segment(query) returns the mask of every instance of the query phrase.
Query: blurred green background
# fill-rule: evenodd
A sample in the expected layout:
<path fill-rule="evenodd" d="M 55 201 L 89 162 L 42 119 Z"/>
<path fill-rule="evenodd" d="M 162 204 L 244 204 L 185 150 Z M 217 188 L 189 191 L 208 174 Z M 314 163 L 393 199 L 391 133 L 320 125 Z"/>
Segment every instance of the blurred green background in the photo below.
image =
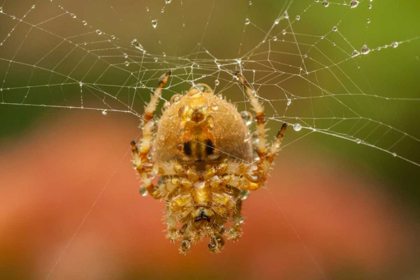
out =
<path fill-rule="evenodd" d="M 406 1 L 361 1 L 355 10 L 332 0 L 328 7 L 313 1 L 234 1 L 134 1 L 41 1 L 4 2 L 0 33 L 0 76 L 5 80 L 1 86 L 3 103 L 47 104 L 46 107 L 0 104 L 0 181 L 4 211 L 2 217 L 0 279 L 45 279 L 53 267 L 52 279 L 211 279 L 414 279 L 418 277 L 420 198 L 419 178 L 420 144 L 419 118 L 420 84 L 417 77 L 420 72 L 419 3 Z M 273 137 L 281 122 L 300 122 L 305 127 L 299 132 L 289 129 L 267 190 L 260 190 L 247 201 L 245 235 L 239 243 L 228 242 L 222 255 L 209 255 L 203 243 L 188 257 L 179 256 L 174 245 L 165 240 L 160 211 L 164 204 L 137 196 L 138 181 L 130 168 L 127 143 L 139 136 L 137 115 L 112 110 L 127 110 L 124 104 L 133 104 L 133 111 L 140 114 L 158 77 L 170 68 L 174 73 L 173 82 L 162 96 L 166 99 L 191 87 L 189 70 L 192 62 L 202 66 L 193 70 L 196 76 L 206 75 L 202 80 L 214 88 L 216 78 L 220 80 L 219 92 L 237 104 L 240 110 L 249 108 L 240 89 L 228 73 L 216 69 L 212 58 L 201 47 L 207 50 L 231 71 L 235 71 L 234 59 L 242 56 L 244 73 L 251 80 L 253 68 L 261 78 L 252 84 L 262 97 L 269 117 L 269 137 Z M 325 93 L 335 98 L 317 98 L 321 93 L 309 83 L 316 78 L 311 73 L 307 79 L 294 76 L 276 88 L 268 78 L 264 79 L 267 61 L 282 63 L 271 68 L 295 74 L 302 65 L 296 42 L 304 53 L 308 51 L 307 69 L 315 71 L 318 83 Z M 389 48 L 352 58 L 348 55 L 366 44 L 373 50 L 393 42 L 403 42 L 395 49 Z M 350 121 L 328 129 L 334 121 L 323 122 L 322 117 L 343 120 L 357 115 L 367 119 L 372 119 L 384 125 Z M 95 201 L 96 205 L 56 267 L 53 266 Z M 133 103 L 130 72 L 140 70 L 140 86 Z M 135 37 L 151 56 L 145 56 L 129 45 Z M 344 133 L 349 140 L 311 131 L 312 127 L 337 135 Z M 110 63 L 123 67 L 126 60 L 130 62 L 127 72 L 109 68 Z M 357 138 L 391 153 L 354 143 Z M 82 52 L 62 38 L 78 44 L 89 43 Z M 290 17 L 273 26 L 274 21 L 284 16 L 285 6 Z M 265 39 L 269 40 L 251 55 L 245 55 Z M 79 80 L 89 86 L 80 93 Z M 114 46 L 107 41 L 112 35 L 117 37 Z M 83 106 L 99 110 L 80 110 L 82 94 Z M 403 136 L 395 128 L 409 134 L 393 146 Z M 391 156 L 393 152 L 413 163 Z M 17 24 L 26 13 L 24 20 L 32 24 Z M 157 29 L 152 27 L 152 19 L 158 19 Z M 39 30 L 33 25 L 47 20 Z M 337 26 L 340 32 L 331 32 L 333 26 Z M 117 98 L 104 97 L 104 91 Z M 101 114 L 102 109 L 108 109 L 106 117 Z M 107 191 L 97 199 L 105 185 Z M 287 107 L 287 95 L 293 102 Z M 98 61 L 89 51 L 101 57 Z M 98 37 L 95 30 L 105 33 Z M 321 71 L 320 64 L 329 66 Z"/>

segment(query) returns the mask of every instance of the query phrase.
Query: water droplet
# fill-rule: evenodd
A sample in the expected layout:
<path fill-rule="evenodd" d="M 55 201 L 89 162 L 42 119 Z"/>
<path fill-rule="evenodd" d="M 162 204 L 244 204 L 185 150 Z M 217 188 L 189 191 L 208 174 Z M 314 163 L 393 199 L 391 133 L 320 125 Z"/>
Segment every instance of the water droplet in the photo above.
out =
<path fill-rule="evenodd" d="M 176 94 L 172 96 L 170 100 L 171 105 L 172 104 L 175 103 L 177 103 L 181 100 L 182 96 L 181 94 Z"/>
<path fill-rule="evenodd" d="M 88 23 L 84 20 L 83 19 L 82 23 L 85 27 L 87 24 Z"/>
<path fill-rule="evenodd" d="M 277 25 L 279 24 L 280 20 L 279 18 L 275 20 L 274 24 Z"/>
<path fill-rule="evenodd" d="M 246 200 L 248 197 L 250 193 L 251 192 L 247 190 L 243 190 L 239 195 L 239 198 L 242 200 Z"/>
<path fill-rule="evenodd" d="M 253 120 L 251 113 L 250 113 L 247 111 L 242 111 L 240 114 L 242 119 L 248 127 L 251 124 Z"/>
<path fill-rule="evenodd" d="M 322 2 L 322 4 L 324 7 L 328 7 L 329 6 L 329 2 L 325 0 Z"/>
<path fill-rule="evenodd" d="M 275 35 L 273 38 L 273 41 L 277 41 L 278 39 Z"/>
<path fill-rule="evenodd" d="M 372 9 L 372 5 L 370 4 L 369 3 L 368 9 Z"/>
<path fill-rule="evenodd" d="M 244 220 L 245 219 L 241 216 L 239 219 L 238 223 L 241 224 L 243 224 Z"/>
<path fill-rule="evenodd" d="M 392 153 L 393 157 L 396 157 L 398 155 L 396 153 Z"/>
<path fill-rule="evenodd" d="M 292 102 L 292 100 L 288 98 L 287 101 L 287 106 L 290 106 Z M 302 70 L 302 69 L 301 68 L 301 70 Z"/>
<path fill-rule="evenodd" d="M 96 29 L 96 33 L 99 35 L 102 35 L 102 31 L 98 29 L 97 31 Z"/>
<path fill-rule="evenodd" d="M 33 5 L 32 4 L 31 9 L 35 9 L 35 7 L 37 6 Z"/>
<path fill-rule="evenodd" d="M 125 53 L 123 54 L 124 58 L 128 58 L 128 55 Z"/>
<path fill-rule="evenodd" d="M 333 26 L 332 31 L 337 32 L 338 30 L 337 26 Z"/>
<path fill-rule="evenodd" d="M 281 33 L 283 34 L 281 35 L 286 35 L 286 33 L 287 33 L 285 29 L 283 29 Z"/>
<path fill-rule="evenodd" d="M 300 131 L 302 128 L 302 127 L 300 123 L 296 123 L 293 125 L 293 129 L 296 131 Z"/>
<path fill-rule="evenodd" d="M 399 44 L 398 42 L 394 42 L 390 45 L 394 48 L 397 48 Z"/>
<path fill-rule="evenodd" d="M 214 82 L 216 87 L 217 86 L 220 84 L 220 83 L 218 79 L 217 78 Z"/>
<path fill-rule="evenodd" d="M 359 144 L 362 142 L 360 139 L 356 139 L 356 143 Z"/>
<path fill-rule="evenodd" d="M 125 61 L 124 64 L 127 68 L 130 64 L 128 61 Z"/>
<path fill-rule="evenodd" d="M 215 111 L 217 111 L 219 107 L 218 104 L 219 103 L 213 102 L 211 105 L 211 109 Z"/>
<path fill-rule="evenodd" d="M 364 45 L 363 47 L 362 45 L 361 53 L 365 55 L 366 55 L 370 52 L 370 48 L 366 45 Z"/>
<path fill-rule="evenodd" d="M 361 54 L 356 50 L 354 50 L 351 55 L 353 57 L 359 56 Z"/>
<path fill-rule="evenodd" d="M 154 57 L 154 62 L 158 62 L 158 57 Z"/>
<path fill-rule="evenodd" d="M 141 51 L 144 51 L 144 49 L 142 45 L 136 40 L 138 39 L 134 39 L 131 41 L 131 45 L 135 47 L 137 49 Z"/>
<path fill-rule="evenodd" d="M 249 25 L 250 23 L 250 22 L 249 18 L 246 18 L 245 21 L 245 25 Z"/>
<path fill-rule="evenodd" d="M 166 53 L 164 52 L 162 53 L 163 57 L 166 57 Z"/>
<path fill-rule="evenodd" d="M 147 189 L 145 187 L 141 187 L 139 192 L 141 192 L 139 193 L 143 196 L 146 196 L 147 194 Z"/>
<path fill-rule="evenodd" d="M 381 49 L 381 47 L 379 45 L 377 48 L 377 51 L 380 51 Z"/>
<path fill-rule="evenodd" d="M 114 40 L 116 39 L 116 36 L 115 35 L 111 35 L 111 39 Z"/>
<path fill-rule="evenodd" d="M 258 133 L 256 132 L 252 134 L 252 143 L 254 146 L 258 146 L 259 144 L 259 140 Z"/>
<path fill-rule="evenodd" d="M 356 0 L 352 0 L 350 3 L 350 8 L 356 8 L 358 5 L 360 3 Z"/>
<path fill-rule="evenodd" d="M 370 24 L 371 22 L 371 20 L 369 18 L 366 20 L 367 24 Z"/>
<path fill-rule="evenodd" d="M 0 7 L 0 13 L 3 13 L 3 9 L 4 8 Z"/>
<path fill-rule="evenodd" d="M 102 115 L 106 116 L 107 114 L 107 110 L 103 110 L 102 113 Z"/>
<path fill-rule="evenodd" d="M 165 0 L 166 5 L 167 4 L 170 4 L 171 2 L 171 0 Z"/>
<path fill-rule="evenodd" d="M 296 18 L 297 21 L 301 20 L 300 19 L 300 15 L 297 15 Z"/>
<path fill-rule="evenodd" d="M 158 23 L 158 20 L 156 19 L 151 21 L 153 29 L 154 28 L 156 28 Z"/>
<path fill-rule="evenodd" d="M 78 17 L 74 14 L 71 14 L 71 17 L 74 19 Z"/>
<path fill-rule="evenodd" d="M 248 2 L 249 6 L 253 5 L 252 4 L 252 1 L 251 0 Z"/>
<path fill-rule="evenodd" d="M 79 86 L 82 87 L 83 86 L 83 82 L 79 82 Z"/>

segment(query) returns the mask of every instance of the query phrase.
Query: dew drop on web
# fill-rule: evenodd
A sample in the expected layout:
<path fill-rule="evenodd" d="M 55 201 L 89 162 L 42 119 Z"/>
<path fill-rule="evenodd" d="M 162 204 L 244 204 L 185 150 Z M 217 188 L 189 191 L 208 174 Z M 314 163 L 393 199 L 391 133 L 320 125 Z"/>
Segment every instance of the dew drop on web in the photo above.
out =
<path fill-rule="evenodd" d="M 157 27 L 158 21 L 159 20 L 155 19 L 151 21 L 152 25 L 152 27 L 156 29 Z"/>
<path fill-rule="evenodd" d="M 293 125 L 293 129 L 296 131 L 300 131 L 302 129 L 302 125 L 299 123 L 297 123 Z"/>

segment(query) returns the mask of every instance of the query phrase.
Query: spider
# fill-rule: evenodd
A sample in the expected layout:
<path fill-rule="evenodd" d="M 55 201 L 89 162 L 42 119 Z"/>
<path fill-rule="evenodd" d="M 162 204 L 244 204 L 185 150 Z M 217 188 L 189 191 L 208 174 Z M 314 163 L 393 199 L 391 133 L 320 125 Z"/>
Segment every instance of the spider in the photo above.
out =
<path fill-rule="evenodd" d="M 175 94 L 161 116 L 158 128 L 153 117 L 163 89 L 172 73 L 168 72 L 159 79 L 158 86 L 145 108 L 141 126 L 143 135 L 140 143 L 131 142 L 133 168 L 138 172 L 144 185 L 139 192 L 144 195 L 148 194 L 157 199 L 164 199 L 166 203 L 167 238 L 174 242 L 182 238 L 180 252 L 184 254 L 191 249 L 191 245 L 205 237 L 210 239 L 208 246 L 211 252 L 220 252 L 225 243 L 224 238 L 235 241 L 241 237 L 243 218 L 241 214 L 242 204 L 250 192 L 259 189 L 265 182 L 271 165 L 279 149 L 287 125 L 283 124 L 271 146 L 267 148 L 265 136 L 265 122 L 264 111 L 249 85 L 241 74 L 236 73 L 237 78 L 243 86 L 256 116 L 258 143 L 256 149 L 257 159 L 253 161 L 253 146 L 249 138 L 249 129 L 234 105 L 214 94 L 213 90 L 206 84 L 196 84 L 185 95 Z M 158 175 L 160 181 L 156 187 L 152 181 Z M 229 229 L 224 225 L 230 223 Z"/>

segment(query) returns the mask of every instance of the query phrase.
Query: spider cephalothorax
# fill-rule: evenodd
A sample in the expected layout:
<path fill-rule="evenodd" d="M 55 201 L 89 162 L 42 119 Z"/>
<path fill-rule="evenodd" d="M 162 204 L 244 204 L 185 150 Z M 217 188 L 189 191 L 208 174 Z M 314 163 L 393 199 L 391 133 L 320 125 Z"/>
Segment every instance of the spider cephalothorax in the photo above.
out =
<path fill-rule="evenodd" d="M 204 84 L 194 85 L 186 95 L 174 95 L 162 115 L 156 132 L 153 117 L 162 89 L 170 77 L 170 71 L 160 79 L 158 87 L 145 109 L 143 120 L 143 137 L 140 145 L 132 141 L 133 163 L 144 185 L 140 190 L 142 194 L 149 194 L 157 199 L 164 198 L 166 202 L 167 237 L 172 241 L 183 239 L 180 249 L 181 253 L 186 253 L 193 243 L 205 237 L 210 237 L 209 248 L 211 252 L 219 252 L 224 246 L 224 236 L 232 240 L 237 240 L 242 234 L 241 225 L 243 221 L 241 214 L 242 202 L 248 195 L 249 191 L 255 190 L 264 184 L 270 166 L 279 148 L 286 126 L 283 125 L 270 149 L 266 148 L 264 111 L 248 84 L 240 74 L 236 75 L 244 87 L 256 115 L 258 142 L 256 149 L 259 158 L 253 161 L 253 147 L 248 126 L 242 119 L 235 106 L 215 95 L 210 87 Z M 158 175 L 161 182 L 156 187 L 152 181 Z M 230 229 L 225 228 L 226 223 L 230 224 Z"/>

